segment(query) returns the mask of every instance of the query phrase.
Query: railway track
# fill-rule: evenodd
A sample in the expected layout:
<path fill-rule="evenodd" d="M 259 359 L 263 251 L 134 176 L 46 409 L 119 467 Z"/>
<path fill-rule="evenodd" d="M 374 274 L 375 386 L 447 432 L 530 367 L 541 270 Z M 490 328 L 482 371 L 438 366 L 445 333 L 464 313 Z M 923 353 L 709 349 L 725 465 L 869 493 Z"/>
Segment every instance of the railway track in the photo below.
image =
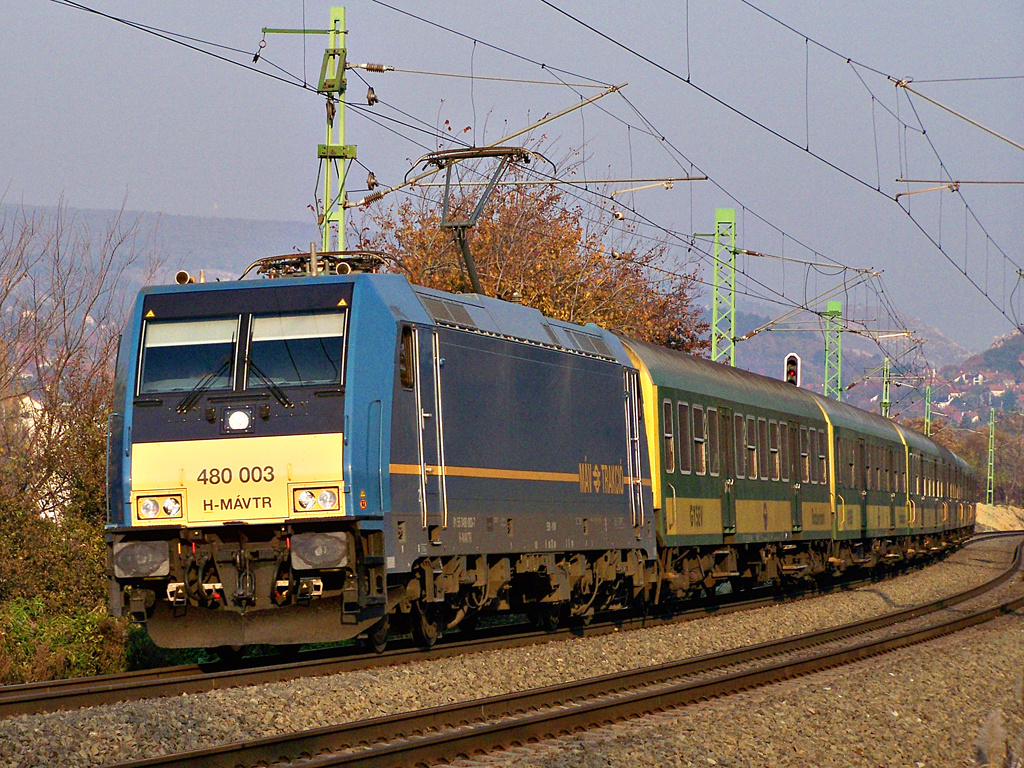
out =
<path fill-rule="evenodd" d="M 593 727 L 838 666 L 980 624 L 1024 605 L 1024 596 L 985 609 L 893 633 L 892 628 L 975 598 L 1005 582 L 1021 567 L 1022 545 L 1018 545 L 1012 566 L 991 581 L 957 595 L 881 617 L 771 642 L 657 666 L 501 696 L 212 748 L 170 756 L 118 764 L 118 768 L 150 768 L 185 765 L 224 768 L 258 765 L 287 765 L 298 761 L 307 768 L 330 766 L 419 765 L 450 761 L 455 758 Z"/>
<path fill-rule="evenodd" d="M 499 648 L 519 647 L 561 640 L 584 631 L 581 627 L 566 627 L 553 632 L 521 630 L 509 636 L 509 626 L 478 631 L 472 638 L 443 642 L 428 652 L 416 647 L 400 646 L 382 653 L 339 653 L 335 650 L 307 652 L 298 659 L 281 656 L 267 657 L 254 666 L 245 666 L 214 663 L 142 670 L 114 675 L 42 682 L 0 687 L 0 718 L 26 714 L 34 714 L 165 696 L 201 693 L 215 690 L 370 669 L 429 659 L 437 659 Z M 588 638 L 609 633 L 698 619 L 713 613 L 721 614 L 752 609 L 818 595 L 816 591 L 781 597 L 765 589 L 766 594 L 751 597 L 730 595 L 720 597 L 710 604 L 702 601 L 694 607 L 683 607 L 663 617 L 639 616 L 618 612 L 605 621 L 595 621 L 585 628 Z M 847 589 L 866 583 L 871 579 L 858 579 L 837 586 Z M 997 537 L 1001 534 L 986 534 L 971 541 Z"/>

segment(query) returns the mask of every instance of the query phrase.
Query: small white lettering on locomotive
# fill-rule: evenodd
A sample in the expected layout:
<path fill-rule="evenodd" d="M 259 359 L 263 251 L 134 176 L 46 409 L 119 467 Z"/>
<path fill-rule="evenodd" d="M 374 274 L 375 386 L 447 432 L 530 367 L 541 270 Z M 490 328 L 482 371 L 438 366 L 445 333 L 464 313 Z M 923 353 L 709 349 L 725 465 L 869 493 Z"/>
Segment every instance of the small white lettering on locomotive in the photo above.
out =
<path fill-rule="evenodd" d="M 203 512 L 227 510 L 270 509 L 272 506 L 271 496 L 259 496 L 247 497 L 238 496 L 218 499 L 203 499 Z"/>

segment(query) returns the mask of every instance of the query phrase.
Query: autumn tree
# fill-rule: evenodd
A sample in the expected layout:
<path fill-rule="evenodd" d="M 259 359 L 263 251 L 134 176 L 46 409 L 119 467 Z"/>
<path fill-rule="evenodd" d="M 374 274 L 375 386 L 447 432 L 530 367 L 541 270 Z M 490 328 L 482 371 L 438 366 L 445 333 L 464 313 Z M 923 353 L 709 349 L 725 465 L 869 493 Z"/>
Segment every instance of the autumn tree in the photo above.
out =
<path fill-rule="evenodd" d="M 994 500 L 997 504 L 1024 505 L 1024 474 L 1019 470 L 1024 464 L 1024 414 L 1012 412 L 997 412 L 995 433 L 994 490 Z M 987 421 L 979 423 L 974 429 L 965 429 L 956 426 L 946 419 L 938 418 L 932 422 L 931 436 L 934 441 L 948 448 L 966 461 L 976 473 L 983 495 L 986 487 L 988 460 L 989 430 Z M 924 419 L 913 419 L 903 423 L 923 433 L 924 429 Z"/>
<path fill-rule="evenodd" d="M 88 674 L 112 665 L 125 629 L 105 618 L 105 458 L 107 417 L 110 412 L 115 351 L 133 286 L 142 284 L 156 266 L 138 246 L 136 227 L 115 217 L 103 231 L 92 231 L 61 206 L 56 211 L 35 213 L 10 208 L 0 211 L 0 683 L 74 674 Z"/>
<path fill-rule="evenodd" d="M 668 249 L 664 241 L 647 241 L 631 228 L 623 228 L 608 209 L 581 203 L 558 185 L 497 186 L 468 238 L 484 292 L 489 296 L 520 301 L 555 319 L 581 324 L 591 322 L 622 334 L 693 353 L 702 353 L 708 348 L 707 323 L 702 321 L 697 299 L 695 263 L 666 268 Z M 394 204 L 373 203 L 354 224 L 359 247 L 382 251 L 391 270 L 403 273 L 415 284 L 453 292 L 470 291 L 464 260 L 450 230 L 441 228 L 443 187 L 413 187 L 413 194 Z M 455 187 L 450 202 L 453 217 L 466 216 L 478 200 L 479 187 Z M 525 174 L 512 172 L 511 178 L 523 179 Z"/>

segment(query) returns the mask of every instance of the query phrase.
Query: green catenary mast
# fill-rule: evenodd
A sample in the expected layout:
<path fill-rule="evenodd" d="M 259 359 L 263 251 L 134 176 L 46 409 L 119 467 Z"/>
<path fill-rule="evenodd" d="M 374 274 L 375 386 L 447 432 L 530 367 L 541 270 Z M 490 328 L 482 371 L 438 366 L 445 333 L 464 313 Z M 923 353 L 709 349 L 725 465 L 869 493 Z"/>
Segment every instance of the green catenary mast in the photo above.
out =
<path fill-rule="evenodd" d="M 345 7 L 332 7 L 330 11 L 330 25 L 328 29 L 293 29 L 263 28 L 263 34 L 328 35 L 328 44 L 323 57 L 317 92 L 326 96 L 326 143 L 318 145 L 317 154 L 322 165 L 323 197 L 317 217 L 321 232 L 321 251 L 345 250 L 345 227 L 344 162 L 356 159 L 356 146 L 344 144 L 345 128 L 346 55 L 345 38 Z M 339 170 L 339 160 L 343 165 Z"/>
<path fill-rule="evenodd" d="M 711 332 L 712 352 L 711 360 L 717 362 L 723 362 L 727 360 L 729 365 L 735 366 L 736 316 L 735 293 L 736 283 L 736 236 L 735 209 L 716 209 L 716 223 L 714 233 L 713 312 Z M 727 260 L 722 258 L 722 249 L 728 252 Z"/>
<path fill-rule="evenodd" d="M 842 303 L 838 301 L 829 301 L 823 316 L 825 323 L 825 364 L 824 397 L 841 400 L 841 343 Z"/>
<path fill-rule="evenodd" d="M 990 505 L 994 503 L 994 464 L 995 442 L 995 410 L 993 406 L 990 410 L 989 435 L 988 457 L 987 468 L 987 480 L 986 503 Z"/>

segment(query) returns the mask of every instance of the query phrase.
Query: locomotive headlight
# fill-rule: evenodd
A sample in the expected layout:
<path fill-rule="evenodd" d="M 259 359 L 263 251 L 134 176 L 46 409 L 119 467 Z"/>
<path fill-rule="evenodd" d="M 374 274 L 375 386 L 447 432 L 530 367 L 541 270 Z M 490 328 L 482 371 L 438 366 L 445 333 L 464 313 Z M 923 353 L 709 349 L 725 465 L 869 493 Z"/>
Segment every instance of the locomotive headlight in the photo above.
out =
<path fill-rule="evenodd" d="M 146 519 L 151 519 L 156 517 L 159 511 L 160 507 L 156 499 L 151 498 L 147 498 L 142 500 L 139 506 L 139 517 Z"/>
<path fill-rule="evenodd" d="M 303 509 L 308 510 L 314 506 L 316 502 L 316 496 L 308 490 L 304 490 L 298 494 L 297 499 L 298 503 Z"/>
<path fill-rule="evenodd" d="M 250 416 L 245 410 L 237 410 L 230 412 L 227 418 L 227 425 L 230 430 L 235 431 L 244 431 L 250 428 L 251 420 Z"/>
<path fill-rule="evenodd" d="M 338 498 L 336 493 L 332 490 L 326 489 L 319 494 L 318 501 L 320 508 L 327 510 L 334 510 L 337 506 Z"/>
<path fill-rule="evenodd" d="M 169 497 L 163 503 L 162 508 L 165 514 L 169 517 L 176 517 L 181 515 L 181 505 L 179 501 L 176 497 Z"/>

